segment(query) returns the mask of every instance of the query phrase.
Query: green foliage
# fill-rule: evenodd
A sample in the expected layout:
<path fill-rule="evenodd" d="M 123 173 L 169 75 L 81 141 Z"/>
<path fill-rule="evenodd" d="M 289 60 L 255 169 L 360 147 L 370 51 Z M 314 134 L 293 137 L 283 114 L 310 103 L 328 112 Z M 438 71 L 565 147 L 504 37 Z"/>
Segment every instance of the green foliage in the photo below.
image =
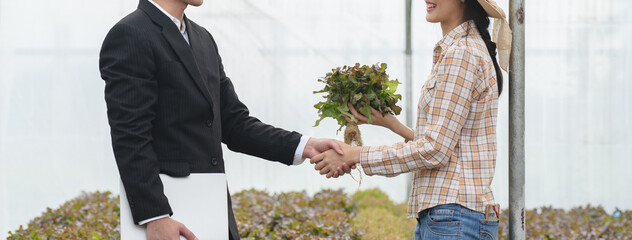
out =
<path fill-rule="evenodd" d="M 375 207 L 382 208 L 389 211 L 393 211 L 394 204 L 384 192 L 377 188 L 373 188 L 361 191 L 357 191 L 357 192 L 353 194 L 351 198 L 358 204 L 358 209 L 373 208 Z"/>
<path fill-rule="evenodd" d="M 622 211 L 617 209 L 620 215 L 619 218 L 607 213 L 601 206 L 593 207 L 589 206 L 573 208 L 567 211 L 550 207 L 542 207 L 538 209 L 527 210 L 525 215 L 526 239 L 632 239 L 632 211 Z M 499 235 L 504 239 L 508 239 L 508 210 L 502 211 L 499 227 Z"/>
<path fill-rule="evenodd" d="M 310 197 L 304 192 L 292 192 L 270 195 L 264 191 L 250 190 L 239 192 L 232 196 L 235 215 L 242 238 L 247 239 L 412 239 L 416 221 L 406 218 L 406 203 L 395 204 L 378 188 L 355 192 L 350 198 L 343 191 L 323 190 Z M 30 221 L 26 230 L 21 225 L 18 230 L 9 233 L 9 240 L 72 239 L 120 239 L 119 214 L 119 197 L 111 196 L 110 192 L 83 193 L 54 210 L 49 208 L 42 215 Z M 632 239 L 632 211 L 617 210 L 616 214 L 609 214 L 601 207 L 588 206 L 567 210 L 545 207 L 525 211 L 526 239 Z M 499 227 L 499 239 L 508 239 L 508 211 L 502 210 Z"/>
<path fill-rule="evenodd" d="M 233 206 L 241 237 L 247 239 L 360 239 L 359 234 L 353 230 L 350 220 L 354 215 L 355 205 L 342 191 L 323 190 L 312 197 L 307 196 L 305 192 L 293 192 L 277 194 L 271 196 L 264 191 L 248 190 L 232 195 Z"/>
<path fill-rule="evenodd" d="M 17 240 L 30 239 L 34 240 L 45 239 L 120 239 L 119 218 L 119 197 L 111 196 L 111 192 L 103 192 L 87 193 L 83 192 L 80 196 L 65 203 L 57 209 L 53 210 L 49 208 L 40 216 L 30 221 L 26 230 L 21 226 L 15 233 L 9 232 L 9 237 L 6 239 Z"/>
<path fill-rule="evenodd" d="M 416 220 L 407 218 L 407 204 L 403 203 L 395 205 L 384 192 L 376 188 L 360 191 L 358 191 L 352 195 L 352 199 L 359 205 L 357 207 L 358 211 L 357 215 L 352 221 L 355 228 L 359 231 L 364 232 L 362 239 L 412 239 L 416 223 Z"/>
<path fill-rule="evenodd" d="M 340 127 L 338 131 L 348 124 L 344 116 L 348 116 L 353 121 L 357 121 L 351 113 L 347 104 L 350 103 L 363 114 L 369 118 L 369 123 L 372 122 L 371 111 L 370 106 L 383 114 L 392 114 L 399 115 L 401 111 L 400 107 L 396 105 L 397 101 L 401 99 L 401 94 L 395 94 L 397 87 L 400 82 L 396 79 L 391 81 L 386 73 L 387 64 L 383 63 L 379 65 L 368 66 L 357 64 L 352 67 L 346 66 L 334 69 L 323 78 L 317 81 L 327 84 L 322 90 L 316 91 L 313 93 L 326 93 L 324 102 L 319 102 L 313 106 L 318 110 L 320 119 L 316 121 L 314 126 L 318 126 L 324 118 L 329 117 L 336 119 Z"/>
<path fill-rule="evenodd" d="M 369 197 L 379 199 L 383 199 L 388 200 L 389 204 L 390 203 L 390 199 L 389 199 L 388 195 L 378 188 L 373 188 L 369 189 L 355 192 L 351 197 L 354 201 L 361 201 L 366 198 Z"/>

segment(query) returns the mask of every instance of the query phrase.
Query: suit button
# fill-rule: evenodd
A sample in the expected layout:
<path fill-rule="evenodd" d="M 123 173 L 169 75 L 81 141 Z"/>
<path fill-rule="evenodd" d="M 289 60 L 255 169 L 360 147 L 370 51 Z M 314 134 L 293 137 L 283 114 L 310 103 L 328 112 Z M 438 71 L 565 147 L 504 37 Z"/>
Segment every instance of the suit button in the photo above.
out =
<path fill-rule="evenodd" d="M 206 122 L 206 126 L 209 128 L 211 128 L 213 124 L 212 120 L 207 120 Z"/>
<path fill-rule="evenodd" d="M 212 158 L 211 163 L 213 166 L 217 166 L 218 164 L 218 160 L 216 158 Z"/>
<path fill-rule="evenodd" d="M 128 201 L 129 203 L 130 208 L 134 208 L 135 206 L 134 202 L 131 200 Z"/>

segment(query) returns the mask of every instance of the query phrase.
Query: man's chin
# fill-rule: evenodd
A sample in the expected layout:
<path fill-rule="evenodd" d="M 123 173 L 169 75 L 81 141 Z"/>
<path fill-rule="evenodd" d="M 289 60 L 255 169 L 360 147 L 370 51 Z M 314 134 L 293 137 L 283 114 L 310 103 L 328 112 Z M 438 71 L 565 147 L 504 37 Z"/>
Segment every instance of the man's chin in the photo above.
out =
<path fill-rule="evenodd" d="M 201 6 L 203 4 L 203 0 L 191 0 L 187 2 L 188 4 L 188 5 L 192 6 L 197 7 Z"/>

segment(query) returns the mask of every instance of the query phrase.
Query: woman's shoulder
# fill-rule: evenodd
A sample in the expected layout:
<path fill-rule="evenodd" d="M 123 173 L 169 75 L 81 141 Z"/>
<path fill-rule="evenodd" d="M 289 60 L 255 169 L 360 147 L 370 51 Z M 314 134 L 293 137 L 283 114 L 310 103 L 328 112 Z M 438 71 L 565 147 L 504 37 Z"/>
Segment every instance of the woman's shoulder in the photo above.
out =
<path fill-rule="evenodd" d="M 486 45 L 484 41 L 481 37 L 480 34 L 470 34 L 470 35 L 462 37 L 458 42 L 456 45 L 456 48 L 466 51 L 471 54 L 475 57 L 482 58 L 489 56 L 489 54 Z"/>
<path fill-rule="evenodd" d="M 487 50 L 484 46 L 482 47 L 478 44 L 466 41 L 460 41 L 456 44 L 454 44 L 446 49 L 442 54 L 444 60 L 449 60 L 450 62 L 459 61 L 465 61 L 471 64 L 477 65 L 483 63 L 488 56 Z"/>
<path fill-rule="evenodd" d="M 464 78 L 474 82 L 475 85 L 479 85 L 489 78 L 489 75 L 493 69 L 493 62 L 492 62 L 486 46 L 480 35 L 477 37 L 469 36 L 465 36 L 461 38 L 454 44 L 447 48 L 443 53 L 443 63 L 452 66 L 456 66 L 467 69 L 468 75 Z"/>
<path fill-rule="evenodd" d="M 465 61 L 469 63 L 469 65 L 475 66 L 478 68 L 483 68 L 488 65 L 493 64 L 489 53 L 485 44 L 480 35 L 474 36 L 470 35 L 461 37 L 457 42 L 449 47 L 442 53 L 445 60 L 450 59 L 453 61 Z"/>

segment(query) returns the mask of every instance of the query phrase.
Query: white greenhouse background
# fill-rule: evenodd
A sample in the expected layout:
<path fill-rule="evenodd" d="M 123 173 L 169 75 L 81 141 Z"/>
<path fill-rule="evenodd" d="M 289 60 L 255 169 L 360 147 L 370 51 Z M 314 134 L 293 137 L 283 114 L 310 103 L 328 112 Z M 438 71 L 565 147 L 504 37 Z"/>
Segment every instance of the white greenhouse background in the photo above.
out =
<path fill-rule="evenodd" d="M 104 84 L 98 72 L 98 54 L 102 41 L 110 27 L 137 6 L 137 2 L 128 0 L 52 0 L 16 1 L 0 0 L 0 238 L 42 213 L 48 207 L 54 208 L 84 191 L 108 190 L 118 194 L 118 175 L 111 148 L 103 91 Z M 526 207 L 531 208 L 549 205 L 566 209 L 587 204 L 604 206 L 611 213 L 615 207 L 632 210 L 632 43 L 632 2 L 624 0 L 564 0 L 548 1 L 526 0 Z M 267 123 L 315 137 L 341 138 L 333 120 L 326 120 L 317 128 L 312 127 L 318 115 L 312 106 L 321 98 L 311 92 L 323 87 L 315 81 L 332 68 L 346 64 L 387 62 L 390 76 L 404 82 L 404 1 L 347 0 L 298 1 L 294 0 L 207 0 L 202 7 L 188 7 L 187 15 L 210 31 L 216 39 L 228 75 L 233 81 L 240 97 L 249 107 L 252 114 Z M 343 189 L 348 193 L 378 186 L 397 202 L 406 201 L 408 174 L 392 178 L 363 176 L 361 185 L 346 175 L 341 179 L 326 179 L 315 172 L 309 162 L 297 167 L 288 167 L 225 150 L 226 168 L 231 192 L 254 188 L 271 192 L 302 191 L 312 194 L 324 188 Z M 426 22 L 423 1 L 413 1 L 413 86 L 400 86 L 400 94 L 406 88 L 412 88 L 416 99 L 429 71 L 433 46 L 441 37 L 440 27 Z M 508 90 L 506 86 L 500 102 L 498 125 L 498 158 L 493 187 L 497 201 L 506 209 L 508 200 L 508 130 Z M 394 134 L 376 127 L 362 126 L 365 145 L 390 144 L 402 140 Z M 508 2 L 503 0 L 498 3 L 508 10 Z"/>

